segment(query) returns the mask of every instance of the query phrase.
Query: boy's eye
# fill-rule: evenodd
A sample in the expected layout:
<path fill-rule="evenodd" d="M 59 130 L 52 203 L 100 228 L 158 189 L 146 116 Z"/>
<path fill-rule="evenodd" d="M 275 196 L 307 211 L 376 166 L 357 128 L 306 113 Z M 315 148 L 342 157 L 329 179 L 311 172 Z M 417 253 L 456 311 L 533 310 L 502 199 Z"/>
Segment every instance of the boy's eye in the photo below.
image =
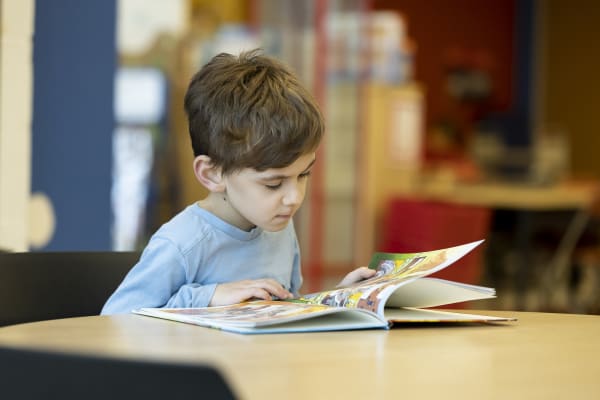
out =
<path fill-rule="evenodd" d="M 267 189 L 274 190 L 275 190 L 281 187 L 282 185 L 282 183 L 280 182 L 276 184 L 269 184 L 265 185 Z"/>
<path fill-rule="evenodd" d="M 265 184 L 265 187 L 270 190 L 276 190 L 282 187 L 283 183 L 283 181 L 279 181 L 281 182 L 269 184 Z M 304 179 L 309 177 L 311 173 L 311 171 L 306 171 L 298 176 L 299 179 Z"/>

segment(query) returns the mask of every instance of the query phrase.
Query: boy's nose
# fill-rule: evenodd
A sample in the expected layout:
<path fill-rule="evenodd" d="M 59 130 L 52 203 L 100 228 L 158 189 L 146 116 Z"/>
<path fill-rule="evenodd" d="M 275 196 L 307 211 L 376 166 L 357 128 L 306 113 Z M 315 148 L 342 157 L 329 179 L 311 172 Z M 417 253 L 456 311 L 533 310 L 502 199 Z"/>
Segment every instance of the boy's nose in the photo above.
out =
<path fill-rule="evenodd" d="M 304 192 L 301 187 L 296 186 L 298 185 L 293 185 L 286 193 L 283 199 L 284 204 L 289 206 L 296 205 L 300 204 L 303 200 Z"/>

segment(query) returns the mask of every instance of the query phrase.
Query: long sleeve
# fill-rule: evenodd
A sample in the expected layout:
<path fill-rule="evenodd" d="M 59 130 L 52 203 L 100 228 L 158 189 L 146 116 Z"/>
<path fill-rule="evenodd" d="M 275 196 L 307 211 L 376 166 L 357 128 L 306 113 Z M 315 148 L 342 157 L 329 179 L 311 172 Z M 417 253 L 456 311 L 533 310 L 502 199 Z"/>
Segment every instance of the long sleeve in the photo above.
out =
<path fill-rule="evenodd" d="M 164 239 L 156 239 L 151 241 L 143 253 L 139 261 L 133 268 L 115 292 L 109 299 L 102 310 L 102 314 L 109 314 L 128 313 L 137 308 L 146 307 L 200 307 L 207 306 L 214 292 L 216 284 L 203 285 L 196 283 L 187 283 L 191 280 L 186 275 L 187 268 L 185 259 L 175 245 Z"/>
<path fill-rule="evenodd" d="M 293 224 L 278 232 L 265 232 L 258 228 L 247 232 L 230 225 L 196 205 L 192 205 L 165 224 L 153 235 L 139 260 L 104 306 L 102 314 L 128 313 L 135 309 L 146 307 L 160 308 L 201 307 L 208 306 L 217 285 L 226 282 L 270 278 L 279 282 L 293 293 L 298 294 L 302 281 L 300 266 L 300 254 Z"/>

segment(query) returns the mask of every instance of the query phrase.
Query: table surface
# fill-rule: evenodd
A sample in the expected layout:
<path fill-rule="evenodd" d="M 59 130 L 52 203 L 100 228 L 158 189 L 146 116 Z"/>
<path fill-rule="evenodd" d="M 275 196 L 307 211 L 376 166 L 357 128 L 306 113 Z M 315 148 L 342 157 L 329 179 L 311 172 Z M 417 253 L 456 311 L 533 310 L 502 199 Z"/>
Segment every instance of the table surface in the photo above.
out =
<path fill-rule="evenodd" d="M 431 398 L 540 398 L 600 398 L 600 316 L 492 311 L 469 311 L 474 313 L 516 317 L 519 321 L 499 324 L 414 325 L 397 327 L 390 330 L 374 330 L 272 335 L 242 335 L 136 315 L 82 317 L 17 325 L 0 328 L 0 345 L 48 349 L 142 359 L 199 363 L 211 363 L 219 368 L 240 396 L 246 399 L 278 397 L 289 399 L 324 398 Z"/>

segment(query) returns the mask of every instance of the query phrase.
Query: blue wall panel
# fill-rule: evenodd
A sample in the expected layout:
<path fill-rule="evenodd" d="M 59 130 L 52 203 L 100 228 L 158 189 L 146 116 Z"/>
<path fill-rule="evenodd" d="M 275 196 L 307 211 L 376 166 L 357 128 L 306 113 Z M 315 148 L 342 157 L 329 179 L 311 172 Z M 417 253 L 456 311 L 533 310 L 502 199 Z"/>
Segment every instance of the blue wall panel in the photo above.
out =
<path fill-rule="evenodd" d="M 116 15 L 116 0 L 37 0 L 36 7 L 34 46 L 34 88 L 32 142 L 32 192 L 44 192 L 52 201 L 56 215 L 56 232 L 45 250 L 108 250 L 111 246 L 111 211 L 110 200 L 112 153 L 112 137 L 114 125 L 113 106 L 113 82 L 116 63 L 115 29 Z"/>

